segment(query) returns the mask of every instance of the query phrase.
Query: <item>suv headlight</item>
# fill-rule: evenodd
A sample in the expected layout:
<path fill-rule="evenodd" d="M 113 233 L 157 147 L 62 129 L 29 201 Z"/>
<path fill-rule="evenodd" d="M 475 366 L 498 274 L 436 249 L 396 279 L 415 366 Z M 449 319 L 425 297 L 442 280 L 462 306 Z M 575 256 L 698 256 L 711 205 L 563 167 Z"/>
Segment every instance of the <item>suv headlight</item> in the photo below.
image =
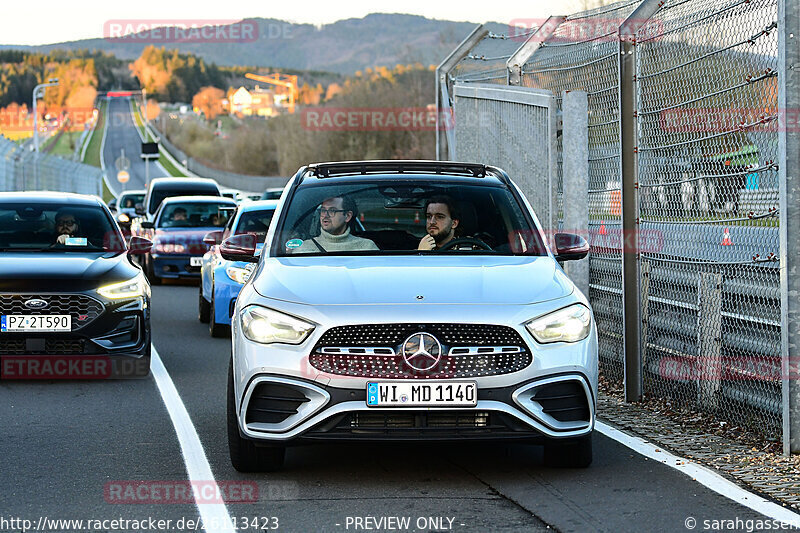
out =
<path fill-rule="evenodd" d="M 149 287 L 142 272 L 135 277 L 126 281 L 110 284 L 97 289 L 99 294 L 109 299 L 128 299 L 143 296 L 149 292 Z"/>
<path fill-rule="evenodd" d="M 279 312 L 258 306 L 249 306 L 241 312 L 241 323 L 243 333 L 249 340 L 263 344 L 279 343 L 294 344 L 300 344 L 314 329 L 313 325 L 301 320 Z"/>
<path fill-rule="evenodd" d="M 231 280 L 237 283 L 244 284 L 249 278 L 255 266 L 254 264 L 249 264 L 243 268 L 234 266 L 230 266 L 226 267 L 226 273 Z"/>
<path fill-rule="evenodd" d="M 527 329 L 539 343 L 570 342 L 577 342 L 586 338 L 591 330 L 591 311 L 582 304 L 576 304 L 532 320 L 524 324 Z"/>

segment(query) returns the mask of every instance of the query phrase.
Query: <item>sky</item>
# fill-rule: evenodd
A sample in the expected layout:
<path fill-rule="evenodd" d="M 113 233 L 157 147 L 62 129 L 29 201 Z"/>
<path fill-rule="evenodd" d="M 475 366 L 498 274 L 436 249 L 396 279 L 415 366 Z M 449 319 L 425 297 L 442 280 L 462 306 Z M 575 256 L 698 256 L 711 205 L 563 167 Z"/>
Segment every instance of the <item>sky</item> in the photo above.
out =
<path fill-rule="evenodd" d="M 555 9 L 560 9 L 564 14 L 578 10 L 579 0 L 514 0 L 501 2 L 452 0 L 406 0 L 402 2 L 383 0 L 311 0 L 289 1 L 239 0 L 224 2 L 189 0 L 138 0 L 131 2 L 118 2 L 106 0 L 81 0 L 77 3 L 60 0 L 36 0 L 30 3 L 12 0 L 4 3 L 2 25 L 0 31 L 0 44 L 38 45 L 90 38 L 102 38 L 105 23 L 109 21 L 142 21 L 171 19 L 189 20 L 229 21 L 253 17 L 274 18 L 300 23 L 325 24 L 348 18 L 359 18 L 371 13 L 404 13 L 421 15 L 430 18 L 479 23 L 490 21 L 505 23 L 517 19 L 540 18 L 550 16 Z"/>

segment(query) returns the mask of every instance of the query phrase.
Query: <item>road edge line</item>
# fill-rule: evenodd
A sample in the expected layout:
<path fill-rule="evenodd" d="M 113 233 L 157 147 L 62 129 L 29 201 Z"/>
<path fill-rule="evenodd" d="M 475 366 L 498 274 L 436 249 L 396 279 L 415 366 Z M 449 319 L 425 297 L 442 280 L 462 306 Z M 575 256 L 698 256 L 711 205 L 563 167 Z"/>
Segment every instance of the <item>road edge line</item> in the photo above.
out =
<path fill-rule="evenodd" d="M 800 515 L 758 494 L 745 489 L 715 472 L 711 469 L 692 460 L 677 456 L 650 442 L 639 436 L 631 435 L 596 419 L 595 430 L 607 437 L 646 457 L 679 471 L 709 489 L 733 501 L 751 509 L 769 518 L 796 527 L 800 527 Z"/>
<path fill-rule="evenodd" d="M 155 380 L 165 406 L 173 424 L 190 481 L 206 483 L 210 482 L 217 485 L 199 437 L 186 408 L 154 345 L 151 344 L 151 372 Z M 195 502 L 203 521 L 204 530 L 225 533 L 236 532 L 225 503 L 203 503 Z M 220 493 L 217 487 L 216 493 Z"/>

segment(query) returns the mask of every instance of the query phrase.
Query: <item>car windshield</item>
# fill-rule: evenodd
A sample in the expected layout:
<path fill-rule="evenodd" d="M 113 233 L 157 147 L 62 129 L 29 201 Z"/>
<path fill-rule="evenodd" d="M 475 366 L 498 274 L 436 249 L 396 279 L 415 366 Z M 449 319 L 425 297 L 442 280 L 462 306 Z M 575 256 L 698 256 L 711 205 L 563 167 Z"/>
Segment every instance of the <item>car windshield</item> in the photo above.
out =
<path fill-rule="evenodd" d="M 104 210 L 99 206 L 74 205 L 67 202 L 61 203 L 22 203 L 0 202 L 0 250 L 7 251 L 121 251 L 125 250 L 124 241 Z"/>
<path fill-rule="evenodd" d="M 137 194 L 125 194 L 121 195 L 118 204 L 118 208 L 128 208 L 132 209 L 135 208 L 136 204 L 141 204 L 144 199 L 144 194 L 135 193 Z"/>
<path fill-rule="evenodd" d="M 156 223 L 157 228 L 187 228 L 224 227 L 231 211 L 219 209 L 223 207 L 232 208 L 232 204 L 225 202 L 176 202 L 167 204 L 163 207 Z"/>
<path fill-rule="evenodd" d="M 547 253 L 539 232 L 510 190 L 500 184 L 466 185 L 462 182 L 396 181 L 383 179 L 321 185 L 317 182 L 298 187 L 289 204 L 272 241 L 272 256 L 304 255 L 385 255 L 429 253 L 492 254 L 501 255 L 543 255 Z"/>
<path fill-rule="evenodd" d="M 262 210 L 252 210 L 241 213 L 235 230 L 235 234 L 255 234 L 262 242 L 266 235 L 274 212 L 274 208 Z"/>
<path fill-rule="evenodd" d="M 175 189 L 159 187 L 152 191 L 150 202 L 150 212 L 154 213 L 163 201 L 165 198 L 176 196 L 219 196 L 219 191 L 213 187 L 183 188 Z"/>

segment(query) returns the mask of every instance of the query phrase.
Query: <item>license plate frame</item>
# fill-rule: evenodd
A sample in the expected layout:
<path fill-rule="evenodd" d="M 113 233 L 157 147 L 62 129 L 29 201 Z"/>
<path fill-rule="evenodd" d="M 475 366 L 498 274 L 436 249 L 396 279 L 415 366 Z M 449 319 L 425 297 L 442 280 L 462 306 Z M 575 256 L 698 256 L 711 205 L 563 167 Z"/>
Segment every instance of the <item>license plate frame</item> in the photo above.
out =
<path fill-rule="evenodd" d="M 202 257 L 190 257 L 190 261 L 189 262 L 190 266 L 194 267 L 198 267 L 202 266 Z"/>
<path fill-rule="evenodd" d="M 71 315 L 0 315 L 0 332 L 5 333 L 24 333 L 28 332 L 45 333 L 58 333 L 71 332 L 72 328 Z"/>
<path fill-rule="evenodd" d="M 408 407 L 423 408 L 468 408 L 477 406 L 477 383 L 473 381 L 427 380 L 408 380 L 404 381 L 371 381 L 366 384 L 366 405 L 371 408 L 404 408 Z"/>

